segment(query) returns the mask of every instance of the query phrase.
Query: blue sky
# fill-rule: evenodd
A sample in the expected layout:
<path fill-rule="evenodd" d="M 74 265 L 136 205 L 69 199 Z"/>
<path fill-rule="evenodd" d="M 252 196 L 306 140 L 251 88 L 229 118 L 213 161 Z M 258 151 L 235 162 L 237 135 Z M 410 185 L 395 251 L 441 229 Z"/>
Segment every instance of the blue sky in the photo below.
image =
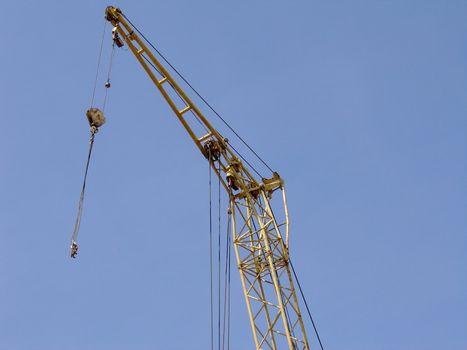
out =
<path fill-rule="evenodd" d="M 286 181 L 291 219 L 291 254 L 327 350 L 467 350 L 467 98 L 467 3 L 463 1 L 238 1 L 233 3 L 178 1 L 119 1 L 121 9 Z M 0 142 L 0 349 L 14 350 L 57 349 L 157 349 L 209 349 L 209 241 L 207 165 L 127 48 L 116 52 L 106 113 L 108 121 L 96 138 L 80 235 L 78 260 L 69 259 L 68 253 L 89 137 L 85 114 L 91 96 L 106 2 L 2 1 L 0 68 L 0 102 L 3 133 Z M 232 268 L 232 349 L 254 348 L 237 271 Z M 108 34 L 104 46 L 103 68 L 107 66 L 111 40 Z M 207 114 L 222 133 L 229 134 L 213 115 Z M 98 86 L 97 102 L 103 101 L 103 79 Z"/>

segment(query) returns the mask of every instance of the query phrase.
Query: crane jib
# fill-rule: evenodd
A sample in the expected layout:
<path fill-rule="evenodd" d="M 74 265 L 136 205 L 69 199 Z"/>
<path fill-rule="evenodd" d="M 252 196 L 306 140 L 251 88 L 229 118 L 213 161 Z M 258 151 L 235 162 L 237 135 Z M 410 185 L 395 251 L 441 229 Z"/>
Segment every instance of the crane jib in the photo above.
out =
<path fill-rule="evenodd" d="M 220 118 L 225 122 L 144 36 L 123 13 L 118 7 L 108 6 L 105 12 L 105 18 L 113 25 L 112 38 L 116 47 L 127 46 L 140 64 L 202 154 L 208 161 L 211 168 L 228 194 L 229 202 L 229 214 L 234 251 L 239 272 L 254 342 L 256 349 L 309 349 L 309 343 L 296 291 L 289 255 L 289 218 L 284 183 L 280 176 L 258 157 L 273 174 L 269 177 L 265 178 L 221 135 L 172 76 L 156 55 L 156 52 Z M 96 129 L 106 121 L 100 110 L 88 111 L 88 118 Z M 72 257 L 77 251 L 76 241 L 72 240 Z M 230 126 L 230 130 L 246 144 Z M 82 198 L 85 193 L 83 184 Z M 247 145 L 250 150 L 257 156 L 255 152 Z"/>

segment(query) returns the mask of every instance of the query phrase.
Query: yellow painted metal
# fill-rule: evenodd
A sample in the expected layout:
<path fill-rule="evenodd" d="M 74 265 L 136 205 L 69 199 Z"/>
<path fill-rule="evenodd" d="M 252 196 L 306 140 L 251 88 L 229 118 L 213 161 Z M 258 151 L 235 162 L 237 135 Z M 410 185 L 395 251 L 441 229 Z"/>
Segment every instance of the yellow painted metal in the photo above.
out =
<path fill-rule="evenodd" d="M 310 349 L 290 268 L 288 255 L 289 221 L 284 184 L 277 172 L 269 179 L 256 179 L 249 170 L 236 156 L 228 143 L 211 124 L 181 88 L 136 32 L 119 8 L 109 6 L 106 10 L 106 17 L 115 27 L 118 34 L 125 42 L 156 86 L 200 151 L 207 159 L 229 195 L 234 248 L 256 349 L 291 349 Z M 281 215 L 280 220 L 273 211 L 273 193 L 279 190 L 283 194 L 276 199 L 282 210 L 278 211 Z M 202 125 L 202 131 L 197 131 L 195 125 Z M 176 101 L 173 96 L 179 96 Z"/>

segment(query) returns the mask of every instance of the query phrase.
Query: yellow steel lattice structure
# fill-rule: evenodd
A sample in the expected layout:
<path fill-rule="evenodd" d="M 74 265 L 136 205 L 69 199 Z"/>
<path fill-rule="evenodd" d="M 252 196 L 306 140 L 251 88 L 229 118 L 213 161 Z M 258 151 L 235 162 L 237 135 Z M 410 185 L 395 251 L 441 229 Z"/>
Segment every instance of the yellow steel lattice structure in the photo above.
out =
<path fill-rule="evenodd" d="M 141 38 L 138 31 L 118 8 L 110 6 L 106 10 L 105 18 L 114 26 L 113 35 L 115 43 L 119 46 L 126 44 L 154 83 L 198 148 L 211 165 L 229 196 L 230 205 L 229 211 L 232 216 L 233 243 L 255 345 L 257 350 L 276 349 L 310 349 L 290 268 L 288 246 L 288 229 L 289 225 L 286 199 L 283 181 L 276 172 L 270 179 L 257 179 L 236 155 L 228 143 L 211 124 L 181 88 Z M 278 196 L 280 219 L 275 215 L 272 207 L 273 197 Z"/>

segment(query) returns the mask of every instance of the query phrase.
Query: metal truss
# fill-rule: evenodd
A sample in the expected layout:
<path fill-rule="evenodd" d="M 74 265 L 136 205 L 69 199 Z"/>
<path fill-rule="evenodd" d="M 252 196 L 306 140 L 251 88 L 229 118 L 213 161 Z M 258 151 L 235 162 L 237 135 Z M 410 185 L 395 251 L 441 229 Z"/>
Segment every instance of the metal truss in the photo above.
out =
<path fill-rule="evenodd" d="M 237 156 L 237 154 L 226 139 L 217 131 L 174 79 L 139 35 L 140 33 L 118 8 L 109 6 L 106 11 L 106 19 L 114 25 L 113 38 L 117 46 L 127 45 L 175 114 L 197 147 L 208 161 L 229 195 L 234 248 L 256 349 L 293 350 L 308 350 L 309 346 L 290 269 L 288 254 L 288 216 L 285 192 L 283 181 L 276 172 L 271 178 L 256 178 Z M 277 223 L 272 207 L 272 195 L 282 192 L 281 214 L 285 218 Z"/>

